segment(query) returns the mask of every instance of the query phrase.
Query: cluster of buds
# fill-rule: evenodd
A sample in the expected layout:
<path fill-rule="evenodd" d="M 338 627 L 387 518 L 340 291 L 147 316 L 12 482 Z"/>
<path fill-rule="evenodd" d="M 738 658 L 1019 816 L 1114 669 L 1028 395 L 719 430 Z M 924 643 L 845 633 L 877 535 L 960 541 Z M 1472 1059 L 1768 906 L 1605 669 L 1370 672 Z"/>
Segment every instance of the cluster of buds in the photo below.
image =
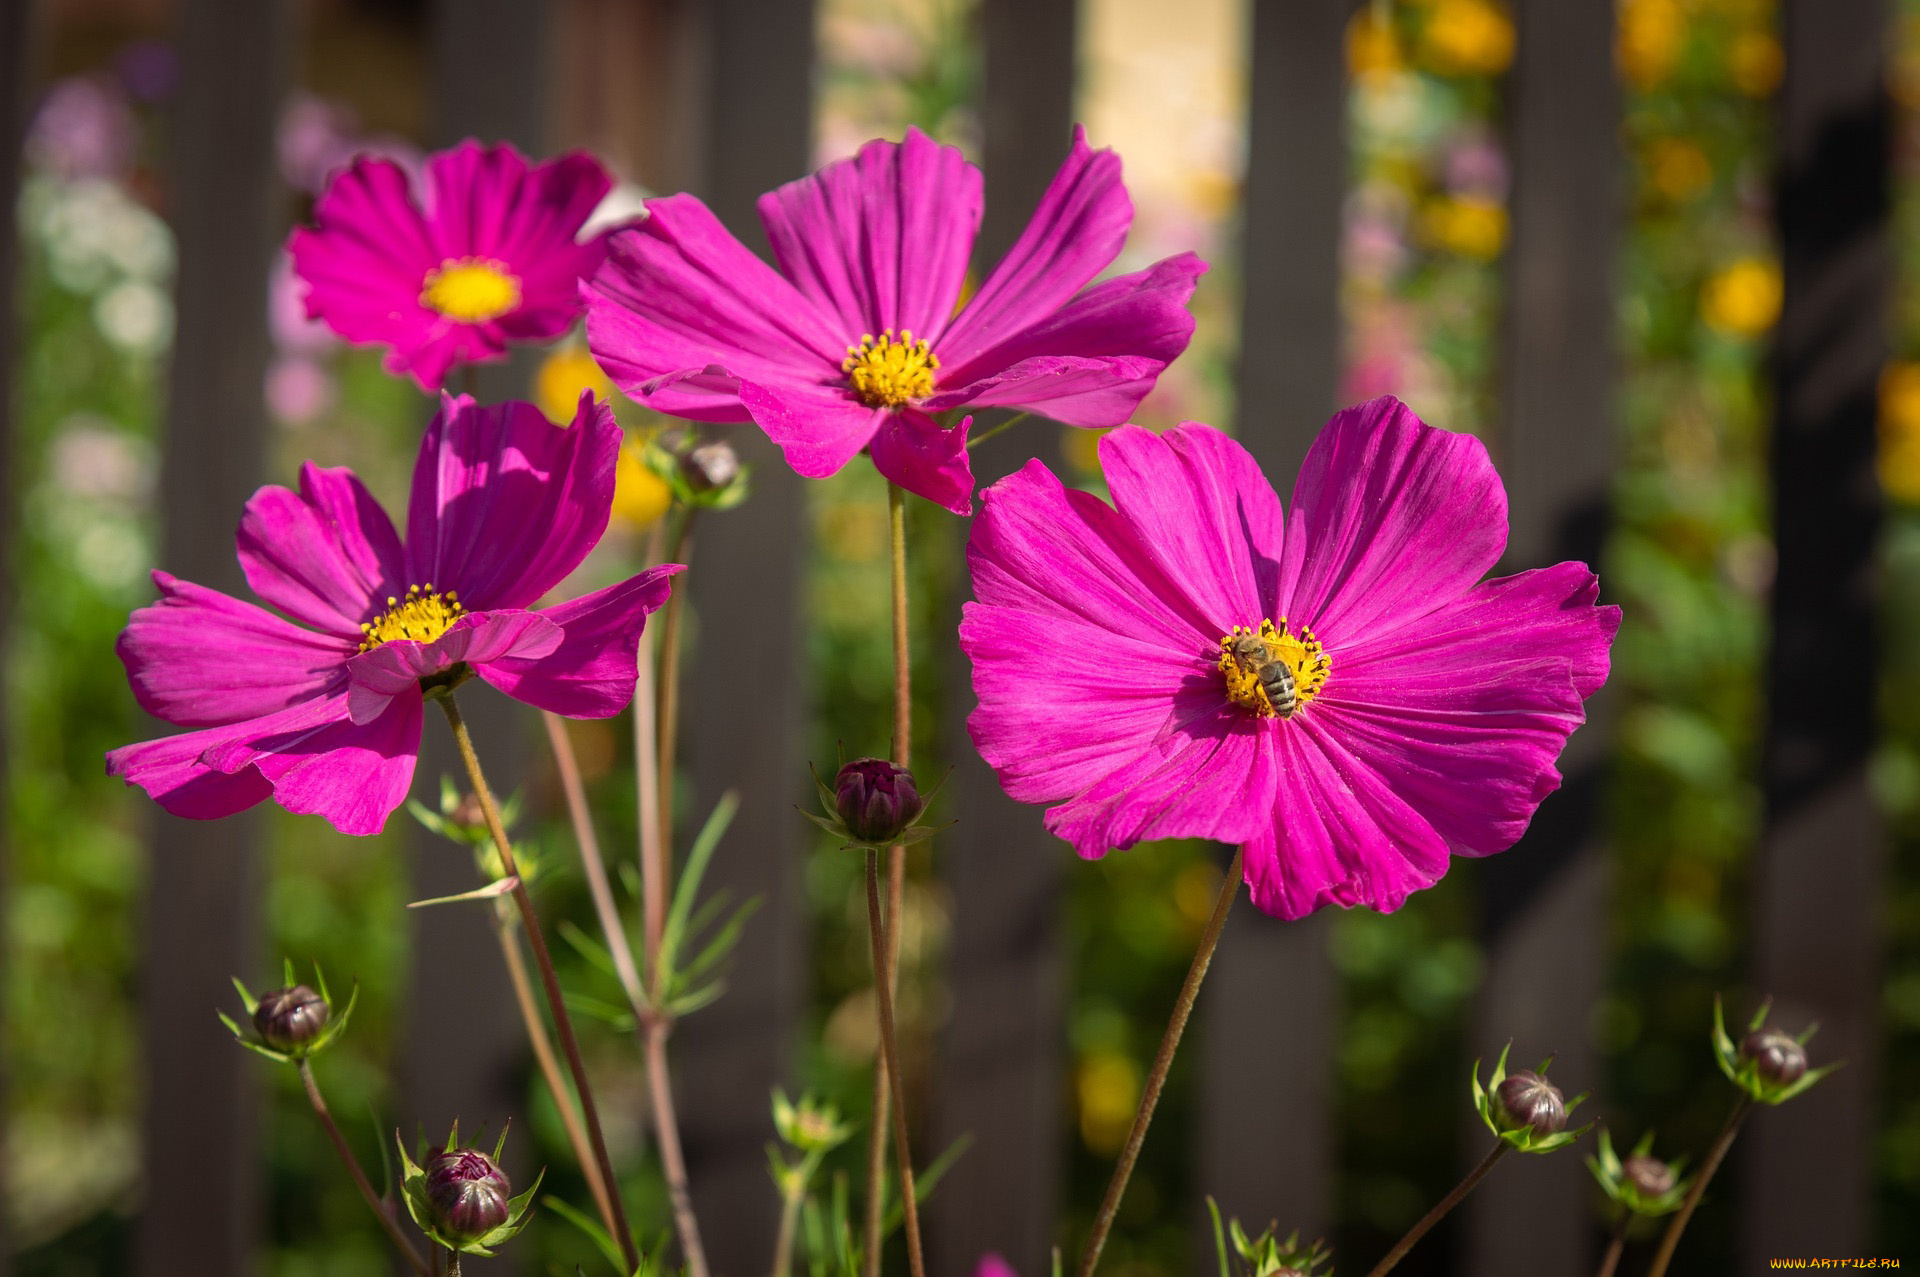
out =
<path fill-rule="evenodd" d="M 451 779 L 442 775 L 437 812 L 410 798 L 407 804 L 410 815 L 431 832 L 470 849 L 478 871 L 488 885 L 472 891 L 410 903 L 411 908 L 472 900 L 491 899 L 505 895 L 518 882 L 531 884 L 540 874 L 542 862 L 537 848 L 522 839 L 512 838 L 516 874 L 508 877 L 476 794 L 457 787 Z M 509 794 L 500 804 L 500 820 L 510 835 L 521 814 L 520 794 Z"/>
<path fill-rule="evenodd" d="M 721 440 L 702 441 L 694 432 L 671 428 L 654 434 L 645 445 L 643 460 L 648 469 L 667 485 L 675 502 L 689 509 L 729 509 L 742 503 L 749 494 L 750 473 L 731 444 Z"/>
<path fill-rule="evenodd" d="M 776 1133 L 791 1153 L 770 1142 L 767 1148 L 770 1172 L 783 1201 L 796 1204 L 804 1198 L 823 1161 L 832 1150 L 851 1136 L 854 1128 L 843 1120 L 836 1107 L 804 1094 L 797 1104 L 789 1100 L 783 1091 L 777 1088 L 773 1091 L 773 1116 Z"/>
<path fill-rule="evenodd" d="M 1505 1071 L 1511 1042 L 1503 1050 L 1484 1089 L 1478 1076 L 1479 1064 L 1476 1060 L 1471 1081 L 1476 1107 L 1491 1133 L 1519 1152 L 1549 1153 L 1578 1139 L 1592 1124 L 1572 1130 L 1566 1129 L 1570 1115 L 1587 1097 L 1585 1092 L 1568 1101 L 1545 1076 L 1551 1056 L 1535 1070 Z"/>
<path fill-rule="evenodd" d="M 432 1240 L 455 1252 L 490 1258 L 495 1248 L 523 1230 L 530 1221 L 530 1206 L 544 1176 L 544 1169 L 525 1193 L 513 1197 L 510 1181 L 499 1165 L 506 1137 L 504 1129 L 491 1155 L 475 1147 L 459 1146 L 457 1121 L 444 1147 L 424 1155 L 424 1166 L 415 1161 L 395 1132 L 403 1170 L 402 1191 L 415 1224 Z"/>
<path fill-rule="evenodd" d="M 318 990 L 296 982 L 293 966 L 289 959 L 284 964 L 284 986 L 255 997 L 237 977 L 233 979 L 255 1033 L 251 1036 L 223 1012 L 216 1013 L 243 1047 L 279 1062 L 297 1062 L 325 1048 L 344 1031 L 357 999 L 357 983 L 345 1007 L 336 1016 L 324 976 L 316 962 L 315 978 Z"/>
<path fill-rule="evenodd" d="M 1819 1027 L 1811 1024 L 1796 1037 L 1766 1023 L 1772 1002 L 1764 1001 L 1749 1022 L 1746 1036 L 1736 1045 L 1726 1031 L 1721 1000 L 1715 996 L 1713 1039 L 1716 1059 L 1726 1077 L 1754 1100 L 1775 1106 L 1803 1092 L 1841 1066 L 1841 1061 L 1818 1068 L 1810 1068 L 1806 1045 Z"/>
<path fill-rule="evenodd" d="M 1608 1131 L 1603 1127 L 1598 1136 L 1596 1154 L 1587 1157 L 1587 1165 L 1609 1200 L 1634 1216 L 1657 1217 L 1671 1213 L 1680 1207 L 1691 1180 L 1682 1176 L 1685 1158 L 1665 1162 L 1652 1156 L 1653 1132 L 1646 1132 L 1624 1160 L 1619 1158 L 1613 1149 Z"/>
<path fill-rule="evenodd" d="M 814 772 L 825 815 L 803 812 L 808 818 L 849 847 L 879 848 L 917 843 L 947 827 L 916 823 L 941 786 L 922 797 L 910 771 L 891 762 L 871 757 L 856 759 L 841 766 L 830 789 Z"/>
<path fill-rule="evenodd" d="M 1332 1253 L 1319 1239 L 1303 1247 L 1297 1229 L 1282 1240 L 1277 1238 L 1277 1223 L 1272 1223 L 1257 1237 L 1249 1238 L 1237 1218 L 1228 1221 L 1224 1233 L 1218 1204 L 1210 1195 L 1207 1199 L 1221 1273 L 1235 1272 L 1240 1277 L 1316 1277 L 1317 1270 L 1331 1261 Z M 1240 1263 L 1230 1264 L 1227 1247 L 1229 1239 Z M 1330 1271 L 1319 1277 L 1332 1277 Z"/>

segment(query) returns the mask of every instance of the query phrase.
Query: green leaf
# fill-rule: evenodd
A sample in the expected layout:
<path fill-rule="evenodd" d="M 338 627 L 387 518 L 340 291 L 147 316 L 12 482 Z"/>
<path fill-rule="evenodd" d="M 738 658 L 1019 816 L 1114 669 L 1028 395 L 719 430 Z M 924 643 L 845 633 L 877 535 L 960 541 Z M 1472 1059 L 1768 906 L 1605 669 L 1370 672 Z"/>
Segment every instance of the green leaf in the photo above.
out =
<path fill-rule="evenodd" d="M 687 924 L 703 878 L 721 838 L 737 812 L 740 800 L 736 791 L 730 790 L 723 794 L 693 843 L 682 871 L 662 934 L 658 960 L 663 974 L 670 979 L 675 967 L 678 947 L 685 936 Z"/>
<path fill-rule="evenodd" d="M 406 905 L 407 909 L 417 909 L 444 904 L 493 899 L 509 894 L 521 881 L 516 875 L 502 878 L 470 891 L 434 898 L 411 902 Z"/>
<path fill-rule="evenodd" d="M 1231 1277 L 1225 1241 L 1222 1230 L 1222 1220 L 1216 1200 L 1210 1194 L 1205 1197 L 1210 1214 L 1213 1237 L 1218 1259 L 1219 1277 Z"/>
<path fill-rule="evenodd" d="M 593 967 L 605 975 L 618 979 L 618 971 L 608 948 L 570 920 L 563 919 L 556 925 L 560 936 Z"/>

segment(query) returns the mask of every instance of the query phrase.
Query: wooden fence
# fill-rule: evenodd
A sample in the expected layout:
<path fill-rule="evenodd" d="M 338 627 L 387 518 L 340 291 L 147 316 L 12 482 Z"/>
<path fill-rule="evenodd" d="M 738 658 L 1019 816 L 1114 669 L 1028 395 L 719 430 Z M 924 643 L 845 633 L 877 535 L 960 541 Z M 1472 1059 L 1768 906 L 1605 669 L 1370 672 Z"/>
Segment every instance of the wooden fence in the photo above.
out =
<path fill-rule="evenodd" d="M 1746 1151 L 1769 1166 L 1818 1167 L 1817 1175 L 1748 1175 L 1742 1228 L 1749 1265 L 1775 1254 L 1862 1254 L 1867 1245 L 1876 981 L 1873 901 L 1884 855 L 1864 773 L 1874 725 L 1875 390 L 1890 290 L 1884 0 L 1785 0 L 1778 206 L 1786 292 L 1775 363 L 1774 493 L 1779 544 L 1764 772 L 1768 819 L 1753 906 L 1752 974 L 1792 1024 L 1817 1016 L 1852 1069 L 1755 1129 Z M 692 599 L 710 633 L 778 625 L 793 656 L 785 677 L 746 688 L 691 663 L 686 709 L 692 816 L 739 777 L 752 784 L 715 884 L 764 896 L 727 997 L 677 1037 L 689 1161 L 717 1272 L 748 1274 L 765 1262 L 774 1223 L 762 1152 L 766 1090 L 790 1077 L 809 987 L 798 819 L 808 695 L 799 654 L 802 486 L 769 455 L 750 505 L 700 525 Z M 1616 457 L 1615 251 L 1622 210 L 1611 0 L 1514 0 L 1518 57 L 1508 79 L 1512 220 L 1494 450 L 1512 493 L 1514 563 L 1600 556 Z M 756 245 L 755 195 L 809 167 L 814 15 L 810 0 L 648 0 L 627 10 L 602 1 L 444 0 L 435 10 L 436 136 L 506 136 L 538 150 L 623 132 L 597 113 L 650 101 L 642 152 Z M 1045 1273 L 1062 1197 L 1066 968 L 1057 920 L 1069 856 L 963 747 L 964 693 L 947 714 L 962 822 L 935 856 L 953 896 L 952 1014 L 938 1037 L 922 1150 L 970 1130 L 979 1142 L 934 1201 L 927 1227 L 938 1274 L 966 1273 L 983 1249 L 999 1249 L 1025 1274 Z M 233 513 L 261 477 L 264 264 L 274 239 L 271 124 L 284 91 L 290 0 L 178 0 L 184 87 L 173 158 L 179 314 L 163 468 L 165 565 L 199 581 L 238 587 L 230 540 Z M 229 973 L 256 965 L 253 821 L 189 825 L 155 814 L 146 978 L 150 1147 L 141 1272 L 245 1273 L 259 1222 L 255 1071 L 203 1012 Z M 1356 0 L 1251 0 L 1238 431 L 1282 489 L 1336 397 L 1340 213 L 1346 189 L 1344 34 Z M 1196 1129 L 1157 1128 L 1156 1142 L 1190 1141 L 1202 1186 L 1247 1219 L 1330 1225 L 1337 1150 L 1331 1117 L 1339 1007 L 1325 919 L 1285 926 L 1240 910 L 1203 999 Z M 1602 696 L 1523 847 L 1482 867 L 1487 964 L 1473 1038 L 1559 1052 L 1560 1077 L 1604 1089 L 1587 1013 L 1605 986 L 1609 866 L 1600 803 L 1614 717 Z M 987 255 L 1010 242 L 1058 160 L 1073 113 L 1076 0 L 981 0 Z M 1578 1159 L 1561 1156 L 1489 1183 L 1458 1233 L 1457 1271 L 1497 1277 L 1588 1271 L 1597 1252 Z M 458 1103 L 503 1110 L 519 1059 L 513 1025 L 419 1019 L 404 1084 L 424 1119 Z M 446 987 L 431 963 L 490 971 L 489 943 L 451 910 L 420 917 L 416 990 Z M 0 27 L 7 82 L 18 85 L 23 4 L 15 0 Z M 622 47 L 664 87 L 609 88 Z M 555 137 L 541 105 L 570 94 L 577 137 Z M 597 90 L 548 80 L 594 61 Z M 983 479 L 1018 464 L 1006 447 L 982 454 Z M 433 1093 L 419 1081 L 427 1041 L 437 1046 Z M 422 852 L 419 890 L 438 892 Z"/>

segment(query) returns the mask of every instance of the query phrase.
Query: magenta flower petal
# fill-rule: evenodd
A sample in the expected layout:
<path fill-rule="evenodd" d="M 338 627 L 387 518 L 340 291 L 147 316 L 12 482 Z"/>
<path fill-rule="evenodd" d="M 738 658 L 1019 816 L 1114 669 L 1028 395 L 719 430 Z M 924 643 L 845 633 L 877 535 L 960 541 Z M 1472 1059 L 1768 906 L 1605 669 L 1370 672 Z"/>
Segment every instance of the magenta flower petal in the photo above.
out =
<path fill-rule="evenodd" d="M 666 603 L 671 577 L 684 568 L 670 563 L 540 613 L 564 630 L 564 640 L 546 656 L 530 657 L 519 653 L 474 663 L 480 677 L 512 698 L 572 718 L 605 718 L 621 712 L 631 700 L 636 684 L 638 647 L 647 615 Z"/>
<path fill-rule="evenodd" d="M 1391 910 L 1444 873 L 1450 854 L 1485 854 L 1512 845 L 1559 778 L 1554 763 L 1605 676 L 1619 609 L 1596 606 L 1597 581 L 1577 563 L 1480 583 L 1504 542 L 1505 493 L 1478 443 L 1427 427 L 1391 400 L 1336 416 L 1304 466 L 1291 522 L 1247 453 L 1221 433 L 1190 423 L 1160 436 L 1127 426 L 1102 441 L 1102 461 L 1115 506 L 1066 490 L 1036 462 L 990 489 L 968 551 L 976 595 L 960 627 L 980 704 L 968 721 L 976 745 L 1015 799 L 1053 803 L 1045 823 L 1088 857 L 1146 838 L 1197 836 L 1243 843 L 1247 880 L 1261 909 L 1294 918 L 1327 904 Z"/>
<path fill-rule="evenodd" d="M 1026 229 L 946 331 L 939 344 L 939 354 L 950 366 L 961 367 L 1044 319 L 1065 304 L 1118 255 L 1131 223 L 1134 208 L 1122 182 L 1120 159 L 1110 150 L 1093 151 L 1086 142 L 1084 127 L 1076 126 L 1069 154 L 1049 186 Z"/>
<path fill-rule="evenodd" d="M 271 783 L 254 770 L 239 766 L 225 769 L 208 760 L 209 754 L 224 758 L 229 750 L 251 750 L 256 742 L 273 742 L 297 736 L 345 719 L 345 696 L 330 695 L 304 700 L 272 714 L 232 724 L 183 733 L 110 751 L 106 759 L 108 772 L 142 788 L 169 813 L 193 819 L 216 819 L 251 807 L 272 793 Z"/>
<path fill-rule="evenodd" d="M 1105 427 L 1123 423 L 1151 389 L 1163 368 L 1186 349 L 1195 323 L 1186 305 L 1206 264 L 1190 252 L 1162 261 L 1146 270 L 1095 284 L 1049 316 L 963 363 L 943 368 L 942 391 L 925 404 L 931 412 L 966 404 L 1026 407 L 1068 424 Z"/>
<path fill-rule="evenodd" d="M 697 408 L 703 421 L 746 421 L 746 410 L 705 388 L 694 402 L 671 395 L 660 397 L 652 382 L 671 389 L 679 376 L 715 368 L 723 375 L 771 386 L 822 385 L 841 380 L 839 366 L 851 337 L 783 277 L 740 244 L 696 197 L 681 195 L 649 201 L 647 219 L 610 237 L 605 263 L 584 287 L 589 349 L 615 384 L 634 398 L 663 412 Z"/>
<path fill-rule="evenodd" d="M 442 409 L 427 429 L 416 466 L 409 508 L 407 544 L 408 583 L 457 589 L 461 603 L 470 611 L 529 607 L 576 568 L 604 533 L 609 518 L 621 433 L 607 405 L 594 403 L 590 392 L 583 394 L 572 425 L 556 428 L 535 405 L 519 402 L 483 407 L 466 397 L 443 397 Z"/>
<path fill-rule="evenodd" d="M 341 713 L 341 697 L 313 703 L 313 720 L 282 723 L 278 729 L 211 744 L 203 756 L 204 764 L 229 775 L 253 772 L 270 784 L 275 801 L 291 813 L 320 815 L 343 834 L 365 836 L 380 833 L 389 814 L 404 801 L 412 780 L 421 734 L 423 698 L 416 688 L 396 700 L 385 713 L 369 723 L 355 724 Z"/>
<path fill-rule="evenodd" d="M 367 723 L 385 712 L 390 701 L 415 689 L 421 680 L 444 672 L 463 662 L 476 666 L 511 657 L 534 659 L 550 655 L 562 644 L 563 630 L 547 614 L 507 610 L 498 610 L 464 616 L 438 638 L 428 642 L 388 641 L 349 659 L 349 715 L 355 723 Z"/>
<path fill-rule="evenodd" d="M 152 715 L 180 726 L 218 726 L 263 717 L 325 693 L 340 677 L 340 664 L 348 647 L 342 640 L 304 630 L 256 606 L 158 571 L 152 575 L 161 595 L 159 602 L 134 612 L 116 647 L 139 705 Z"/>
<path fill-rule="evenodd" d="M 737 391 L 745 412 L 782 451 L 789 467 L 806 478 L 825 478 L 837 472 L 871 442 L 889 413 L 865 406 L 830 388 L 793 386 L 769 387 L 742 381 Z"/>
<path fill-rule="evenodd" d="M 958 148 L 938 144 L 917 128 L 908 128 L 903 142 L 870 141 L 851 159 L 839 161 L 760 197 L 759 211 L 780 270 L 856 343 L 862 334 L 910 331 L 915 338 L 935 343 L 951 317 L 963 283 L 982 212 L 982 179 Z"/>
<path fill-rule="evenodd" d="M 1504 489 L 1480 440 L 1426 426 L 1396 398 L 1384 397 L 1337 413 L 1310 449 L 1297 482 L 1277 605 L 1282 612 L 1306 618 L 1324 634 L 1382 634 L 1459 597 L 1496 564 L 1507 543 L 1507 503 Z"/>
<path fill-rule="evenodd" d="M 314 204 L 314 227 L 295 229 L 286 244 L 296 274 L 305 285 L 305 309 L 309 319 L 321 319 L 350 341 L 398 346 L 411 340 L 422 323 L 418 297 L 424 278 L 440 261 L 423 216 L 414 202 L 406 173 L 391 160 L 363 157 L 335 175 Z"/>
<path fill-rule="evenodd" d="M 337 635 L 357 637 L 376 600 L 404 591 L 404 563 L 400 542 L 389 518 L 349 469 L 323 469 L 309 462 L 302 467 L 299 493 L 277 486 L 262 487 L 247 504 L 237 536 L 239 558 L 249 586 L 263 599 L 295 618 Z"/>
<path fill-rule="evenodd" d="M 909 409 L 890 414 L 871 441 L 871 454 L 875 466 L 883 476 L 902 487 L 963 516 L 970 514 L 973 483 L 966 443 L 971 417 L 948 430 L 918 410 Z"/>

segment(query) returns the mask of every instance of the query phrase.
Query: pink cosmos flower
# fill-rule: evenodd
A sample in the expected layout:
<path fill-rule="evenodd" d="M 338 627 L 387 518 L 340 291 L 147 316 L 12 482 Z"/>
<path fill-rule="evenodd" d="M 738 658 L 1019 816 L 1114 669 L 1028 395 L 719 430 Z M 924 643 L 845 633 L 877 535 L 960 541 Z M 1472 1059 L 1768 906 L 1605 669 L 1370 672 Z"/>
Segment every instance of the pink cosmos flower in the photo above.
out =
<path fill-rule="evenodd" d="M 635 688 L 637 644 L 647 615 L 663 603 L 678 565 L 666 565 L 547 610 L 528 610 L 582 561 L 607 527 L 621 433 L 607 407 L 586 394 L 570 427 L 556 427 L 531 403 L 480 407 L 467 397 L 447 397 L 426 434 L 414 472 L 404 547 L 391 522 L 350 470 L 304 466 L 299 491 L 269 485 L 248 501 L 238 534 L 238 556 L 252 591 L 292 619 L 158 571 L 159 603 L 135 611 L 117 646 L 139 704 L 160 719 L 198 730 L 109 752 L 108 772 L 139 786 L 172 814 L 201 819 L 224 817 L 271 797 L 290 812 L 320 814 L 345 834 L 375 834 L 408 792 L 422 732 L 423 691 L 473 674 L 518 700 L 570 717 L 608 717 L 625 708 Z"/>
<path fill-rule="evenodd" d="M 1506 494 L 1479 440 L 1425 426 L 1401 402 L 1385 397 L 1337 414 L 1313 446 L 1296 483 L 1290 516 L 1244 449 L 1211 427 L 1189 423 L 1160 436 L 1130 425 L 1102 439 L 1100 453 L 1114 505 L 1066 488 L 1037 461 L 989 489 L 968 550 L 975 591 L 960 628 L 979 703 L 968 723 L 974 742 L 1016 800 L 1052 804 L 1044 823 L 1089 859 L 1145 839 L 1198 836 L 1242 845 L 1252 899 L 1267 913 L 1295 919 L 1329 903 L 1391 911 L 1445 873 L 1450 855 L 1483 856 L 1511 847 L 1560 778 L 1554 762 L 1606 674 L 1620 610 L 1596 604 L 1597 578 L 1575 561 L 1483 582 L 1506 546 Z"/>
<path fill-rule="evenodd" d="M 1191 253 L 1088 286 L 1119 252 L 1133 215 L 1115 154 L 1090 149 L 1077 128 L 1071 150 L 1019 241 L 956 314 L 981 216 L 982 176 L 959 152 L 911 129 L 901 143 L 874 140 L 849 159 L 762 196 L 758 208 L 780 270 L 765 265 L 728 232 L 698 199 L 685 194 L 649 201 L 649 219 L 612 237 L 606 263 L 586 287 L 589 348 L 618 387 L 660 412 L 697 420 L 758 423 L 804 477 L 826 478 L 865 448 L 887 478 L 961 514 L 970 512 L 973 483 L 964 443 L 970 419 L 946 429 L 932 415 L 964 406 L 1021 408 L 1076 426 L 1105 427 L 1123 422 L 1189 340 L 1194 322 L 1184 307 L 1206 265 Z"/>
<path fill-rule="evenodd" d="M 297 275 L 306 283 L 306 311 L 355 344 L 385 344 L 389 372 L 411 374 L 424 389 L 438 390 L 453 364 L 499 360 L 511 341 L 547 341 L 564 334 L 580 313 L 578 280 L 594 271 L 604 255 L 604 236 L 577 243 L 575 238 L 612 183 L 596 159 L 578 151 L 532 168 L 512 145 L 483 146 L 471 139 L 426 160 L 425 207 L 417 203 L 406 172 L 394 161 L 363 156 L 334 176 L 314 206 L 315 227 L 294 230 L 287 243 Z"/>

